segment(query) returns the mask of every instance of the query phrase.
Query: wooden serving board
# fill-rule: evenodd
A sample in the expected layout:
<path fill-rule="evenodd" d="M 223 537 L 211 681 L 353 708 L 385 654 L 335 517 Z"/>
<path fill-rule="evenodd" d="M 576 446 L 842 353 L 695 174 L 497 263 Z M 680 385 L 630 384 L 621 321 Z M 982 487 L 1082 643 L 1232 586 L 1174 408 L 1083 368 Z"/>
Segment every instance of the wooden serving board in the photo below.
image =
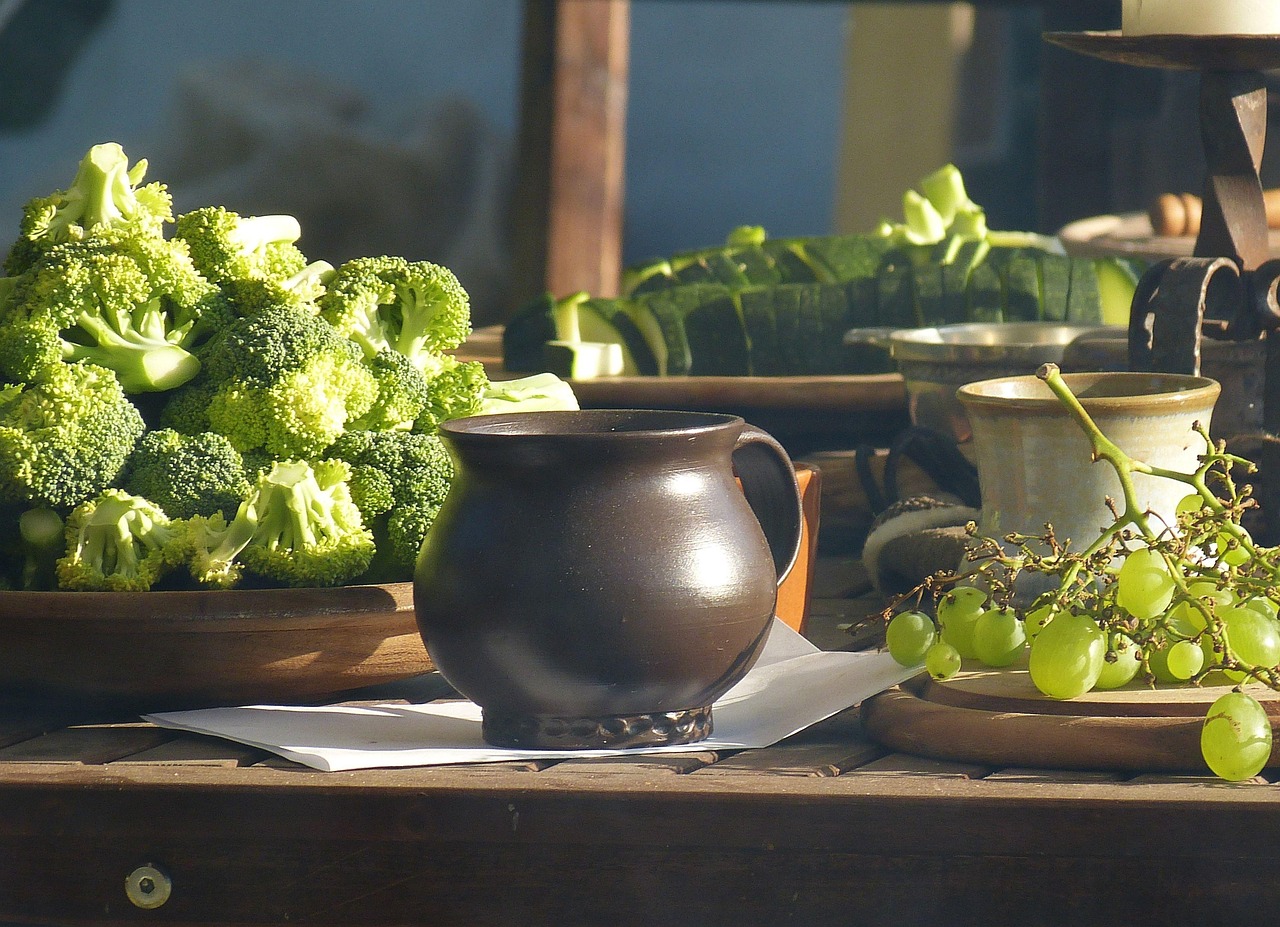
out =
<path fill-rule="evenodd" d="M 897 751 L 939 759 L 1012 767 L 1119 770 L 1157 772 L 1206 771 L 1198 743 L 1205 713 L 1215 699 L 1231 689 L 1230 685 L 1194 687 L 1187 686 L 1151 688 L 1136 683 L 1119 690 L 1093 692 L 1069 702 L 1052 699 L 1036 691 L 1024 666 L 997 671 L 969 665 L 953 679 L 940 684 L 924 675 L 863 703 L 863 724 L 872 738 Z M 1249 691 L 1265 705 L 1275 724 L 1280 721 L 1280 694 L 1252 685 Z M 1274 751 L 1268 768 L 1280 768 L 1280 750 Z"/>
<path fill-rule="evenodd" d="M 583 408 L 642 408 L 720 412 L 738 415 L 776 436 L 794 455 L 817 449 L 852 447 L 863 440 L 886 441 L 909 423 L 906 385 L 901 373 L 863 375 L 763 376 L 624 376 L 568 381 Z M 454 353 L 461 359 L 482 361 L 490 377 L 498 379 L 513 377 L 502 366 L 501 325 L 477 329 Z"/>

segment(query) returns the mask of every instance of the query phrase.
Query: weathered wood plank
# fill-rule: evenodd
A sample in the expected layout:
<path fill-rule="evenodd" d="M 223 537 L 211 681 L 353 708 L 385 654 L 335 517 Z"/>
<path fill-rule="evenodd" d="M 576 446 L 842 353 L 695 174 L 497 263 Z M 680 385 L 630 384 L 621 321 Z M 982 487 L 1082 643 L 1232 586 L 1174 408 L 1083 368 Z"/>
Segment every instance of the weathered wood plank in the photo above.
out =
<path fill-rule="evenodd" d="M 252 765 L 267 757 L 266 751 L 220 739 L 193 734 L 182 734 L 150 748 L 110 761 L 112 765 L 126 764 L 133 765 L 143 764 L 173 766 L 201 765 L 232 768 Z"/>
<path fill-rule="evenodd" d="M 1008 768 L 995 771 L 984 777 L 986 781 L 992 782 L 1009 781 L 1014 782 L 1037 783 L 1049 785 L 1060 784 L 1081 785 L 1079 784 L 1117 783 L 1127 781 L 1128 774 L 1116 771 L 1056 770 L 1019 768 Z"/>
<path fill-rule="evenodd" d="M 977 764 L 947 761 L 897 753 L 893 753 L 849 771 L 846 775 L 887 776 L 894 777 L 983 779 L 993 771 L 991 767 Z"/>
<path fill-rule="evenodd" d="M 541 778 L 554 777 L 570 777 L 576 779 L 583 777 L 606 777 L 610 776 L 635 777 L 670 776 L 687 774 L 710 767 L 717 762 L 718 755 L 710 750 L 689 753 L 650 755 L 636 755 L 623 757 L 577 758 L 560 761 L 540 774 Z"/>
<path fill-rule="evenodd" d="M 751 776 L 802 776 L 815 777 L 836 776 L 884 756 L 886 749 L 868 741 L 859 743 L 835 744 L 805 744 L 745 751 L 725 760 L 697 771 L 695 775 L 728 777 Z"/>
<path fill-rule="evenodd" d="M 73 727 L 52 732 L 0 749 L 0 763 L 44 763 L 90 765 L 106 763 L 155 747 L 173 736 L 170 732 L 148 725 L 139 723 L 132 724 Z"/>

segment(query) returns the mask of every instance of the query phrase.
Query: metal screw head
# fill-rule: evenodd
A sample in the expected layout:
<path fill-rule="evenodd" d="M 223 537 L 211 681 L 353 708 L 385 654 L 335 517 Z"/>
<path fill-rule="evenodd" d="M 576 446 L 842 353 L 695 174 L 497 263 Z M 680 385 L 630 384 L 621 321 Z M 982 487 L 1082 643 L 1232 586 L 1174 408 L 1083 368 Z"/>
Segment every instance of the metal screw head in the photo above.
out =
<path fill-rule="evenodd" d="M 165 904 L 171 895 L 172 883 L 167 874 L 154 866 L 147 864 L 138 867 L 127 876 L 125 882 L 125 893 L 131 903 L 142 909 L 155 909 Z"/>

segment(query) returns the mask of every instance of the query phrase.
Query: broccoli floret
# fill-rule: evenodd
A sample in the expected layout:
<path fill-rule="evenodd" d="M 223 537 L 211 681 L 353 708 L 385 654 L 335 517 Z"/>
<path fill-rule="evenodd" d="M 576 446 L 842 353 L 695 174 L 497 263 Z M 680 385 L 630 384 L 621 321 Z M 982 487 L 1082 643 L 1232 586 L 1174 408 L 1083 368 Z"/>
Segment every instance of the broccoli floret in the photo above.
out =
<path fill-rule="evenodd" d="M 67 554 L 56 563 L 57 582 L 60 589 L 82 591 L 148 591 L 167 573 L 184 562 L 189 554 L 188 534 L 181 524 L 174 524 L 163 510 L 148 500 L 117 489 L 108 489 L 97 497 L 76 507 L 66 521 Z"/>
<path fill-rule="evenodd" d="M 209 431 L 187 436 L 170 428 L 146 432 L 138 442 L 127 464 L 123 484 L 128 491 L 151 500 L 172 517 L 185 519 L 196 515 L 207 516 L 219 511 L 233 515 L 251 488 L 242 456 L 225 436 Z"/>
<path fill-rule="evenodd" d="M 300 460 L 278 461 L 258 482 L 229 523 L 219 517 L 201 521 L 190 537 L 200 543 L 192 559 L 192 574 L 205 585 L 226 586 L 239 582 L 241 569 L 265 579 L 297 587 L 340 585 L 364 573 L 374 554 L 374 540 L 352 500 L 346 483 L 351 468 L 342 461 L 328 460 L 312 465 Z"/>
<path fill-rule="evenodd" d="M 190 571 L 193 579 L 202 586 L 225 589 L 237 586 L 243 578 L 243 566 L 236 558 L 253 537 L 253 525 L 248 520 L 228 521 L 221 511 L 207 517 L 195 516 L 186 522 L 187 541 L 191 550 Z M 240 510 L 248 503 L 242 502 Z"/>
<path fill-rule="evenodd" d="M 173 218 L 171 197 L 163 184 L 153 183 L 140 186 L 147 168 L 147 160 L 139 160 L 131 169 L 122 147 L 116 143 L 104 143 L 91 148 L 81 162 L 72 184 L 68 189 L 28 201 L 23 210 L 19 236 L 5 260 L 5 272 L 13 276 L 23 273 L 51 246 L 92 236 L 106 230 L 124 230 L 127 234 L 159 238 L 163 233 L 163 226 Z"/>
<path fill-rule="evenodd" d="M 160 421 L 186 434 L 211 430 L 226 436 L 243 454 L 260 448 L 276 459 L 315 457 L 350 425 L 371 409 L 378 396 L 378 383 L 358 347 L 342 337 L 321 318 L 291 307 L 277 307 L 233 322 L 200 352 L 202 375 L 177 392 Z"/>
<path fill-rule="evenodd" d="M 399 256 L 355 258 L 339 266 L 319 302 L 321 314 L 343 334 L 359 344 L 370 358 L 383 350 L 394 350 L 410 358 L 420 367 L 428 365 L 437 356 L 458 346 L 470 332 L 469 297 L 453 273 L 446 268 L 429 262 L 411 262 Z"/>
<path fill-rule="evenodd" d="M 490 382 L 482 363 L 475 361 L 460 361 L 452 355 L 441 355 L 427 371 L 428 396 L 426 405 L 415 421 L 413 430 L 428 434 L 435 433 L 442 421 L 478 414 Z"/>
<path fill-rule="evenodd" d="M 364 415 L 350 424 L 350 428 L 367 430 L 410 429 L 436 397 L 436 392 L 424 374 L 410 359 L 395 351 L 385 350 L 368 360 L 368 366 L 377 382 L 378 394 L 373 407 Z"/>
<path fill-rule="evenodd" d="M 451 484 L 454 472 L 451 458 L 438 436 L 398 431 L 370 432 L 351 431 L 340 437 L 326 453 L 351 465 L 351 493 L 373 535 L 378 553 L 365 578 L 371 581 L 405 581 L 411 578 L 418 552 Z"/>
<path fill-rule="evenodd" d="M 92 237 L 51 246 L 12 286 L 0 317 L 0 371 L 15 381 L 26 379 L 55 356 L 68 361 L 85 360 L 114 370 L 128 393 L 168 390 L 192 379 L 200 366 L 192 351 L 202 332 L 196 324 L 218 290 L 196 272 L 182 245 L 167 240 L 110 230 Z"/>
<path fill-rule="evenodd" d="M 51 364 L 28 383 L 0 388 L 0 501 L 64 508 L 74 507 L 114 485 L 145 427 L 141 414 L 125 395 L 113 372 L 87 363 Z"/>
<path fill-rule="evenodd" d="M 315 314 L 320 312 L 316 301 L 324 294 L 326 282 L 331 279 L 334 272 L 333 266 L 326 261 L 314 261 L 297 273 L 283 280 L 247 278 L 223 282 L 221 288 L 224 300 L 232 316 L 253 316 L 264 310 L 283 305 L 291 306 Z"/>
<path fill-rule="evenodd" d="M 281 282 L 304 270 L 308 261 L 295 243 L 301 236 L 301 227 L 294 217 L 286 215 L 245 217 L 219 206 L 208 206 L 177 216 L 174 235 L 187 243 L 195 266 L 207 279 L 219 284 L 248 280 Z"/>

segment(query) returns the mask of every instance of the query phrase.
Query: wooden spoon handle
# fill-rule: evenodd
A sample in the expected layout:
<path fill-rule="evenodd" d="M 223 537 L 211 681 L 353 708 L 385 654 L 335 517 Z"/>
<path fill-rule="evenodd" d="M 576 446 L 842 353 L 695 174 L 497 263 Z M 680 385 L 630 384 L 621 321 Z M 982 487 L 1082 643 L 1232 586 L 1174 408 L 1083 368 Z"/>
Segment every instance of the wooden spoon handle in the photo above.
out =
<path fill-rule="evenodd" d="M 1199 234 L 1202 211 L 1202 202 L 1199 196 L 1187 193 L 1166 193 L 1157 198 L 1148 210 L 1154 234 L 1158 236 L 1194 236 Z M 1280 229 L 1280 189 L 1270 189 L 1263 192 L 1268 228 Z"/>

